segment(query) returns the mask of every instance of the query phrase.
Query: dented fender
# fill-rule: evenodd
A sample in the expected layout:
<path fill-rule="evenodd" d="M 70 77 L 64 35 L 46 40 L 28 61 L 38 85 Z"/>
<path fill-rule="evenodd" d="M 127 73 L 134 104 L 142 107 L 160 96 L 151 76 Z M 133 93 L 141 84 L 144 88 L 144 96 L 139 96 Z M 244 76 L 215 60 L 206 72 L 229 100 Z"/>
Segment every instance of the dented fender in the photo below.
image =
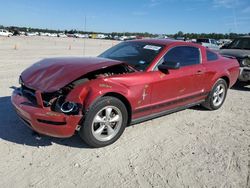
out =
<path fill-rule="evenodd" d="M 108 93 L 116 93 L 121 95 L 128 99 L 129 92 L 129 88 L 124 85 L 117 83 L 112 82 L 110 81 L 106 81 L 109 79 L 103 78 L 105 79 L 100 79 L 92 80 L 86 83 L 82 84 L 79 85 L 70 92 L 67 96 L 65 100 L 66 101 L 70 101 L 82 104 L 85 108 L 89 108 L 89 106 L 95 102 L 98 99 Z"/>

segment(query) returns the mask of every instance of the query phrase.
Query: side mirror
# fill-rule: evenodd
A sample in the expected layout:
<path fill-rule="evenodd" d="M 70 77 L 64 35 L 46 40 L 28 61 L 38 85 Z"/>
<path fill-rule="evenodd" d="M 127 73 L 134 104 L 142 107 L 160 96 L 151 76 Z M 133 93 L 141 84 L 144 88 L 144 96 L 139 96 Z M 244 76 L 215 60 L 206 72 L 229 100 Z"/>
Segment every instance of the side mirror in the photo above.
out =
<path fill-rule="evenodd" d="M 163 62 L 162 64 L 158 66 L 158 69 L 162 72 L 167 73 L 169 69 L 179 69 L 180 67 L 180 63 L 178 62 Z"/>

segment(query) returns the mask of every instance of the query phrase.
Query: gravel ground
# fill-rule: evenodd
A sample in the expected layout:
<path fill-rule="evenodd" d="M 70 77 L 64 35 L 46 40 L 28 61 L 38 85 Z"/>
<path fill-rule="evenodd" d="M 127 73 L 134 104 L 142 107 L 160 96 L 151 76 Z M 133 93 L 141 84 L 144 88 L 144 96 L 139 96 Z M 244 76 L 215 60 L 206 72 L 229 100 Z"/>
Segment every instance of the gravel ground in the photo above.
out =
<path fill-rule="evenodd" d="M 238 85 L 228 91 L 228 96 L 222 108 L 216 111 L 207 111 L 200 107 L 196 107 L 175 113 L 143 123 L 127 127 L 121 138 L 115 143 L 105 148 L 95 149 L 88 148 L 77 135 L 67 139 L 60 139 L 36 135 L 19 120 L 10 103 L 11 87 L 17 86 L 18 75 L 26 68 L 36 61 L 47 57 L 70 56 L 95 56 L 118 42 L 112 41 L 84 39 L 37 37 L 14 37 L 6 38 L 0 37 L 0 187 L 94 187 L 216 187 L 250 187 L 250 87 Z"/>

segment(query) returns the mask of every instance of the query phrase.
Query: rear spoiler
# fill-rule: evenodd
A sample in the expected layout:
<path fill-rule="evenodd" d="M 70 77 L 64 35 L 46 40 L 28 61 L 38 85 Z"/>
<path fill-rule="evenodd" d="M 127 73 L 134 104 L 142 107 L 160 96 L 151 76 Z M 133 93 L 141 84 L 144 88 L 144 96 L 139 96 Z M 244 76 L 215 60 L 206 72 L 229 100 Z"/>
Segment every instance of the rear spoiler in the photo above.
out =
<path fill-rule="evenodd" d="M 236 59 L 236 57 L 227 55 L 221 55 L 224 57 L 232 59 Z"/>

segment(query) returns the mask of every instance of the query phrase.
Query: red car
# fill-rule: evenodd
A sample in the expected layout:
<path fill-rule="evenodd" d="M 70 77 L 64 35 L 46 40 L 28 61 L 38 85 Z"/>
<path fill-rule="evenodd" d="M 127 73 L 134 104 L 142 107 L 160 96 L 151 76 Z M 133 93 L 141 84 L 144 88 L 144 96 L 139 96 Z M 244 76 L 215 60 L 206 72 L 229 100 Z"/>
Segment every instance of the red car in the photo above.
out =
<path fill-rule="evenodd" d="M 221 107 L 226 97 L 227 91 L 236 81 L 239 73 L 239 65 L 236 59 L 224 57 L 206 48 L 196 44 L 163 39 L 125 41 L 109 49 L 96 58 L 61 58 L 45 59 L 36 63 L 24 71 L 20 77 L 21 87 L 13 91 L 12 102 L 17 113 L 29 127 L 42 134 L 58 137 L 70 137 L 77 131 L 85 142 L 93 147 L 100 147 L 108 145 L 116 141 L 121 135 L 127 125 L 137 123 L 200 104 L 211 110 L 215 110 Z"/>

